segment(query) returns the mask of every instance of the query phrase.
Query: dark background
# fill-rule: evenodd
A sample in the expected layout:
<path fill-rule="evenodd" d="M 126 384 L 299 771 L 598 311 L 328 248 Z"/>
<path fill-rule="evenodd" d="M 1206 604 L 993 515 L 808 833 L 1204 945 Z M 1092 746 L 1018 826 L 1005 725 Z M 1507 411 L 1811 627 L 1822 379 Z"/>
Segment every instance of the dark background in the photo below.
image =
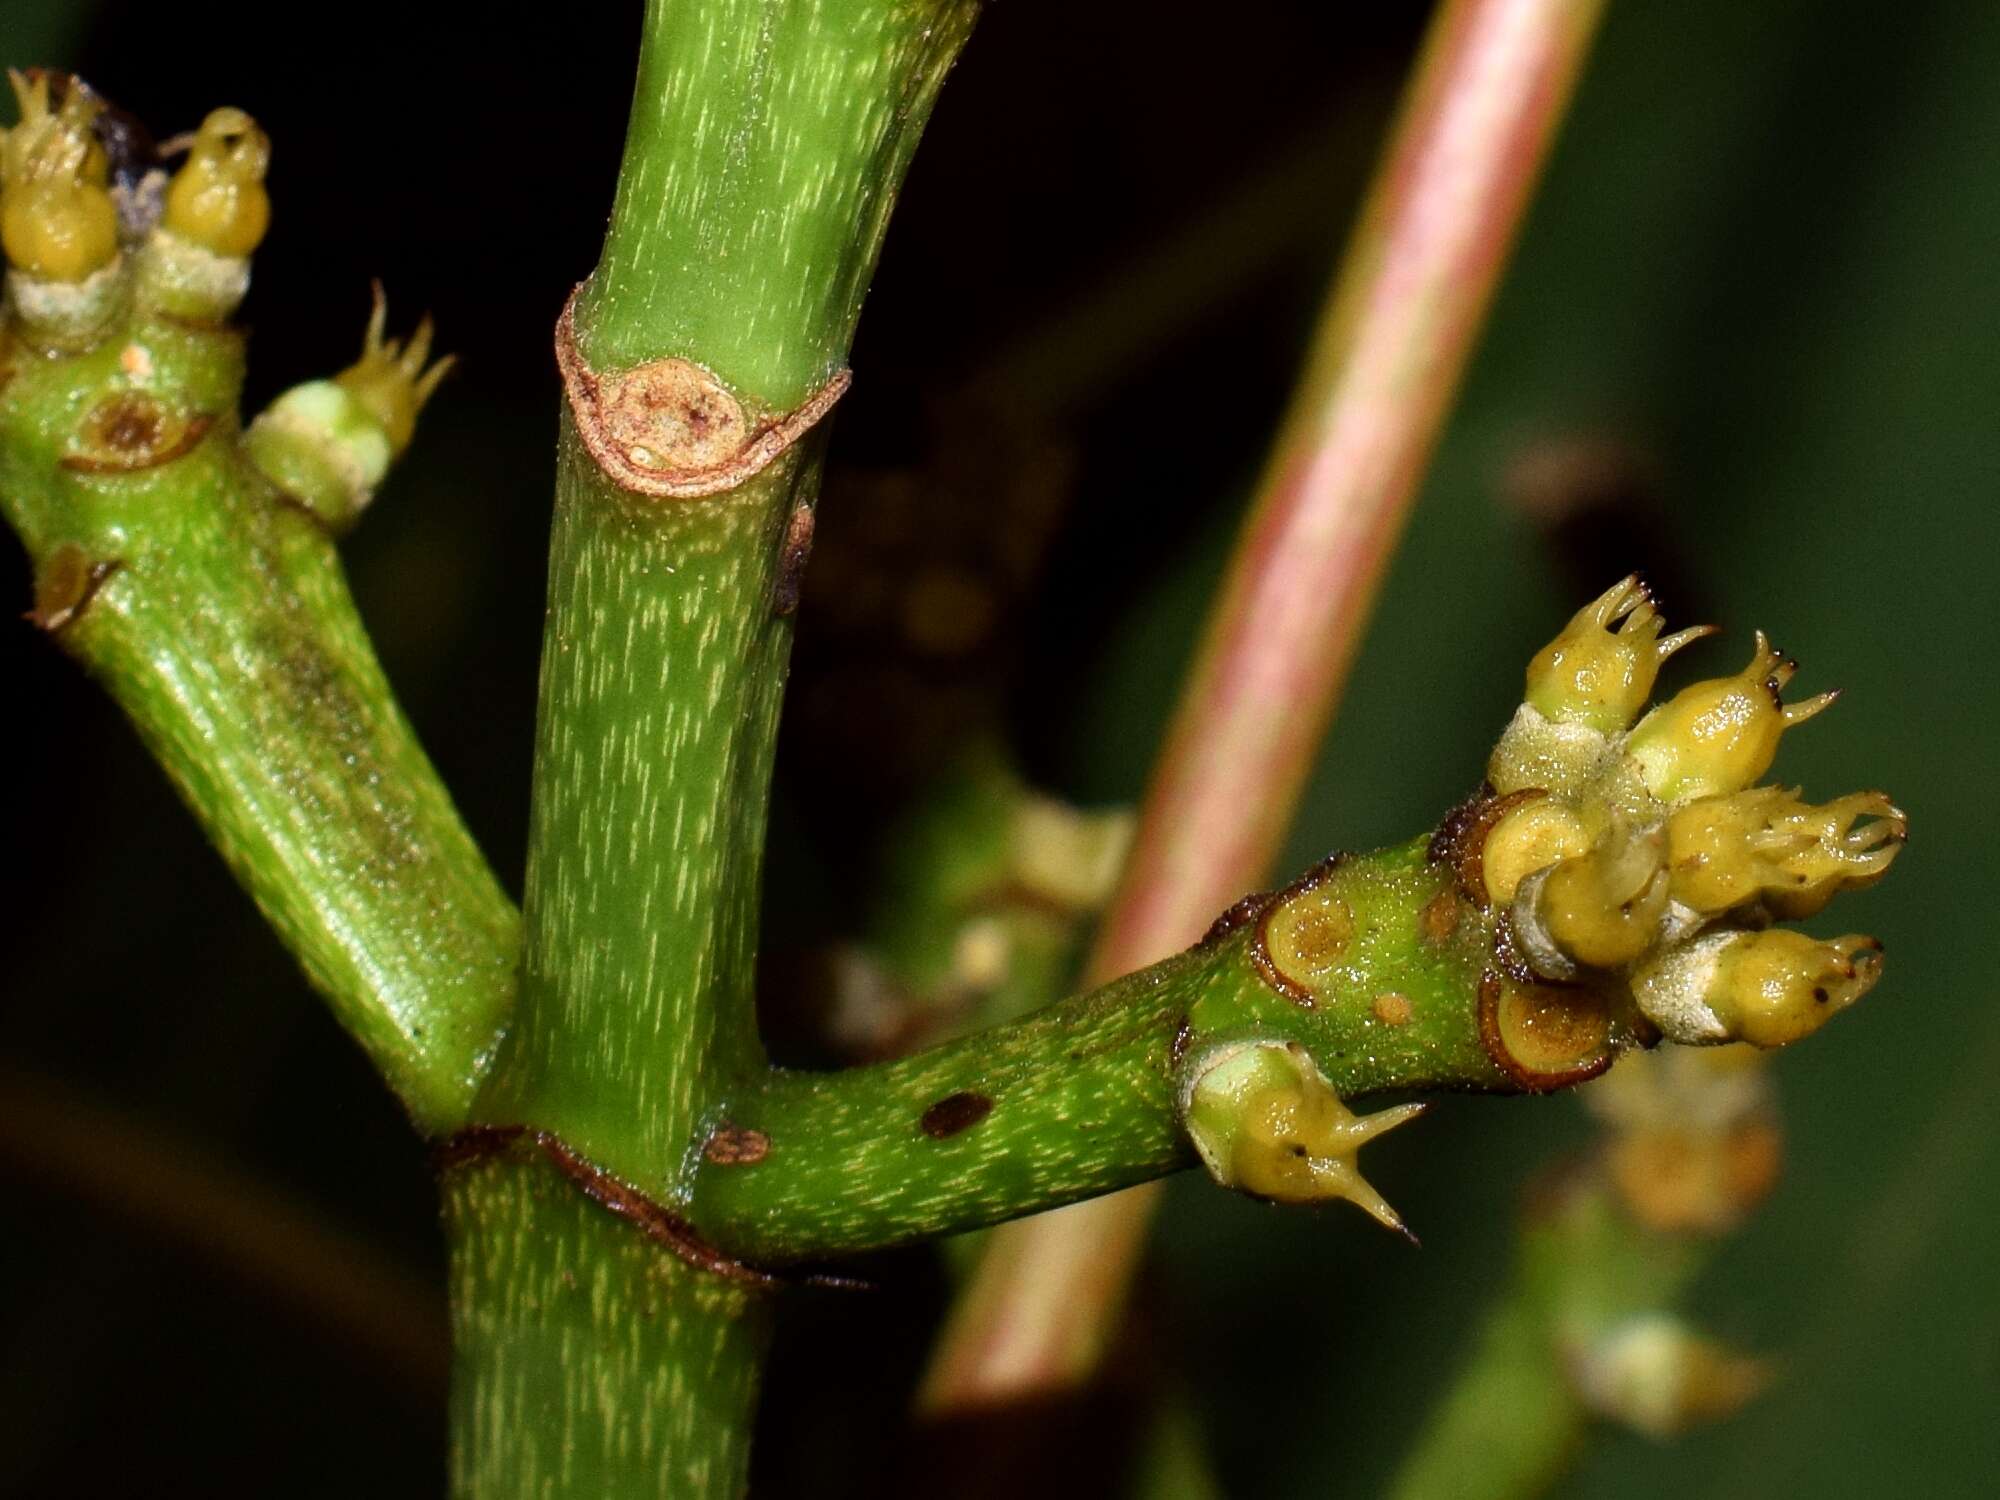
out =
<path fill-rule="evenodd" d="M 1724 1248 L 1690 1300 L 1703 1323 L 1783 1361 L 1783 1382 L 1745 1415 L 1668 1447 L 1602 1432 L 1563 1491 L 1570 1496 L 1986 1494 L 2000 1461 L 2000 1213 L 2000 1030 L 1992 908 L 2000 309 L 2000 9 L 1980 0 L 1861 4 L 1615 3 L 1293 839 L 1287 863 L 1409 835 L 1467 789 L 1517 693 L 1521 663 L 1578 601 L 1633 565 L 1651 569 L 1674 619 L 1719 618 L 1732 636 L 1694 654 L 1704 675 L 1736 667 L 1757 624 L 1804 660 L 1800 690 L 1850 689 L 1837 711 L 1789 740 L 1778 772 L 1820 798 L 1879 783 L 1910 810 L 1916 839 L 1890 881 L 1832 914 L 1888 941 L 1889 973 L 1869 1002 L 1779 1065 L 1790 1131 L 1787 1179 L 1765 1213 Z M 1267 429 L 1182 418 L 1217 383 L 1274 415 L 1425 9 L 1294 0 L 1046 6 L 1007 0 L 983 20 L 913 169 L 853 359 L 858 385 L 842 408 L 780 770 L 769 923 L 779 961 L 849 928 L 870 839 L 943 745 L 998 725 L 1044 784 L 1086 801 L 1133 798 Z M 0 801 L 6 892 L 0 998 L 0 1133 L 75 1147 L 0 1153 L 0 1492 L 438 1493 L 442 1477 L 440 1252 L 424 1153 L 182 814 L 114 710 L 26 625 L 0 632 L 13 785 Z M 617 162 L 637 8 L 0 4 L 0 62 L 68 64 L 167 135 L 224 101 L 250 108 L 274 136 L 274 225 L 244 317 L 256 332 L 250 404 L 352 359 L 377 274 L 403 323 L 428 307 L 463 362 L 348 555 L 384 660 L 483 846 L 519 888 L 556 389 L 546 335 L 565 292 L 592 265 Z M 1584 1129 L 1575 1102 L 1450 1102 L 1379 1148 L 1370 1172 L 1425 1238 L 1420 1255 L 1345 1214 L 1278 1213 L 1177 1181 L 1145 1305 L 1149 1348 L 1176 1362 L 1231 1495 L 1370 1494 L 1403 1449 L 1506 1264 L 1521 1183 Z M 802 1306 L 775 1364 L 759 1493 L 870 1494 L 942 1286 L 927 1256 L 885 1261 L 877 1297 Z M 301 1232 L 294 1289 L 279 1291 L 214 1245 L 247 1213 L 250 1236 Z M 920 575 L 960 587 L 946 627 L 894 601 Z M 0 542 L 0 599 L 28 600 L 25 560 Z"/>

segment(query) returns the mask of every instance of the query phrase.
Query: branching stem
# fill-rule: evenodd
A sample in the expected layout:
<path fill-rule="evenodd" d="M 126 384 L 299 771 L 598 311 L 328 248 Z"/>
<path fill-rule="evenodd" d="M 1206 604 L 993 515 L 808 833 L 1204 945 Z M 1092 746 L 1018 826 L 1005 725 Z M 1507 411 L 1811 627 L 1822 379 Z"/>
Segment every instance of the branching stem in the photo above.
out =
<path fill-rule="evenodd" d="M 1214 910 L 1266 877 L 1347 674 L 1384 568 L 1459 380 L 1601 8 L 1601 0 L 1450 0 L 1439 8 L 1389 147 L 1348 250 L 1148 788 L 1136 841 L 1086 974 L 1095 983 L 1150 963 L 1190 941 Z M 980 1405 L 1085 1381 L 1122 1302 L 1150 1197 L 1135 1193 L 1000 1230 L 940 1343 L 923 1396 L 933 1409 Z M 1017 1281 L 1008 1268 L 1054 1260 L 1092 1267 L 1087 1282 Z M 1059 1341 L 1033 1353 L 998 1335 L 1000 1325 L 1061 1329 Z M 1041 1236 L 1074 1244 L 1045 1256 L 1021 1243 Z M 1007 1367 L 990 1366 L 980 1351 L 1008 1347 Z M 1060 1319 L 1029 1304 L 1060 1303 Z"/>

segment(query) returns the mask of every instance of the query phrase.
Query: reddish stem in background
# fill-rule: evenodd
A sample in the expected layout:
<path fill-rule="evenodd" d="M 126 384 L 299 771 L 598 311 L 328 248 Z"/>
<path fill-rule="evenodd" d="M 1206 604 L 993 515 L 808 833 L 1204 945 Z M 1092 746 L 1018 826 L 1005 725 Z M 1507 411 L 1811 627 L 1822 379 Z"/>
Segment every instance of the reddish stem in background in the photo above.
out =
<path fill-rule="evenodd" d="M 1093 987 L 1189 945 L 1219 910 L 1267 876 L 1349 672 L 1368 615 L 1571 89 L 1603 0 L 1446 0 L 1434 18 L 1399 120 L 1356 229 L 1152 777 L 1133 851 L 1082 982 Z M 1087 1381 L 1114 1329 L 1157 1190 L 1137 1189 L 999 1228 L 946 1328 L 920 1400 L 939 1413 L 1047 1394 Z"/>

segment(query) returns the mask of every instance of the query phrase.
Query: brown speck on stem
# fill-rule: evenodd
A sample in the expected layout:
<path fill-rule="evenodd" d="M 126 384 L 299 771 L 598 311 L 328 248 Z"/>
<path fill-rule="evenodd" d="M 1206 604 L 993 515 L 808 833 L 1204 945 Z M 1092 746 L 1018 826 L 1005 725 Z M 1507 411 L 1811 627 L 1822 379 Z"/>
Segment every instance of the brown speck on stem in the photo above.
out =
<path fill-rule="evenodd" d="M 768 1135 L 759 1130 L 724 1123 L 718 1127 L 704 1144 L 703 1155 L 709 1162 L 724 1166 L 752 1165 L 763 1160 L 769 1154 L 771 1143 Z"/>
<path fill-rule="evenodd" d="M 801 598 L 805 570 L 812 548 L 815 531 L 815 509 L 810 505 L 800 505 L 792 511 L 787 527 L 773 590 L 773 614 L 779 617 L 789 617 L 797 611 Z"/>
<path fill-rule="evenodd" d="M 107 397 L 90 409 L 77 429 L 74 449 L 61 458 L 62 467 L 77 472 L 111 474 L 135 472 L 164 465 L 188 453 L 200 442 L 212 425 L 212 418 L 204 414 L 183 415 L 142 392 L 133 391 Z"/>
<path fill-rule="evenodd" d="M 962 1091 L 941 1098 L 924 1111 L 920 1122 L 922 1130 L 934 1139 L 942 1140 L 958 1134 L 982 1121 L 993 1109 L 993 1099 L 975 1092 Z"/>
<path fill-rule="evenodd" d="M 1411 999 L 1402 993 L 1390 991 L 1376 995 L 1372 1001 L 1371 1010 L 1376 1019 L 1387 1025 L 1400 1027 L 1409 1023 L 1413 1017 L 1414 1009 Z"/>
<path fill-rule="evenodd" d="M 79 617 L 108 578 L 122 566 L 119 560 L 92 561 L 81 548 L 70 542 L 54 548 L 37 572 L 33 607 L 23 617 L 50 634 L 62 631 Z"/>
<path fill-rule="evenodd" d="M 1461 903 L 1456 889 L 1447 886 L 1421 908 L 1418 918 L 1422 938 L 1434 945 L 1441 945 L 1450 939 L 1457 928 L 1461 913 Z"/>

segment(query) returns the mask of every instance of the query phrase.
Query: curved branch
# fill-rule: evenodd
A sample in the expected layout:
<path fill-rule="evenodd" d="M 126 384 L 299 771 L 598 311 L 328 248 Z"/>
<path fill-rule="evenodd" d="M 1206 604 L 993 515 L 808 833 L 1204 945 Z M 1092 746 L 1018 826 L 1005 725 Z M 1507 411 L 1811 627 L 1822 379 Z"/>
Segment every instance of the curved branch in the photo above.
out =
<path fill-rule="evenodd" d="M 142 302 L 81 353 L 16 356 L 0 377 L 0 507 L 36 563 L 36 620 L 108 688 L 287 947 L 426 1133 L 460 1124 L 513 1000 L 520 919 L 469 835 L 394 698 L 350 596 L 333 543 L 320 521 L 279 493 L 246 456 L 235 414 L 242 383 L 242 337 L 229 329 L 148 315 Z"/>

